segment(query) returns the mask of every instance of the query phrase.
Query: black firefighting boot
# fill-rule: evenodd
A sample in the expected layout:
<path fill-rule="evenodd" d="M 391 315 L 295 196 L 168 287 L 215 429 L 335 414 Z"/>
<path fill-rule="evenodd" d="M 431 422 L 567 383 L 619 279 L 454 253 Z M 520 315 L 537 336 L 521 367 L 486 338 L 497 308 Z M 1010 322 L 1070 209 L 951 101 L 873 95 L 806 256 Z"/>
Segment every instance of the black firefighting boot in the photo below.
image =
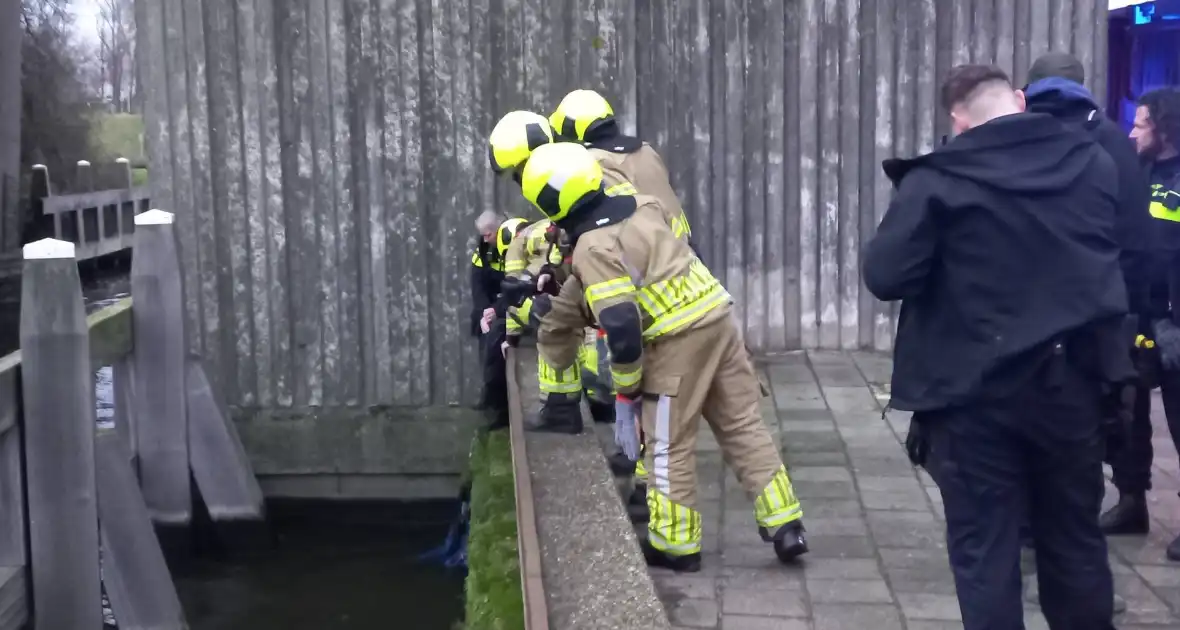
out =
<path fill-rule="evenodd" d="M 628 477 L 634 474 L 636 466 L 636 462 L 629 459 L 622 451 L 618 451 L 610 455 L 606 456 L 612 474 L 617 477 Z"/>
<path fill-rule="evenodd" d="M 777 556 L 782 563 L 790 563 L 800 556 L 805 554 L 809 551 L 805 537 L 805 530 L 801 518 L 783 525 L 776 530 L 773 535 L 765 528 L 759 527 L 759 533 L 764 541 L 773 543 L 774 549 Z"/>
<path fill-rule="evenodd" d="M 529 431 L 568 434 L 580 434 L 583 429 L 583 423 L 580 405 L 580 393 L 570 394 L 550 393 L 546 398 L 539 413 L 527 428 Z"/>
<path fill-rule="evenodd" d="M 676 572 L 692 573 L 701 571 L 701 553 L 693 553 L 681 556 L 675 556 L 659 550 L 652 546 L 647 538 L 640 538 L 640 544 L 646 564 L 650 566 L 669 569 Z"/>
<path fill-rule="evenodd" d="M 628 505 L 647 505 L 647 484 L 642 482 L 637 481 L 634 485 L 633 489 L 628 499 Z"/>
<path fill-rule="evenodd" d="M 1145 534 L 1149 532 L 1150 522 L 1144 493 L 1122 493 L 1116 505 L 1100 516 L 1100 526 L 1103 533 L 1109 535 L 1124 535 Z"/>
<path fill-rule="evenodd" d="M 611 424 L 615 422 L 615 408 L 613 402 L 609 403 L 605 403 L 588 397 L 588 403 L 593 421 L 597 424 Z"/>

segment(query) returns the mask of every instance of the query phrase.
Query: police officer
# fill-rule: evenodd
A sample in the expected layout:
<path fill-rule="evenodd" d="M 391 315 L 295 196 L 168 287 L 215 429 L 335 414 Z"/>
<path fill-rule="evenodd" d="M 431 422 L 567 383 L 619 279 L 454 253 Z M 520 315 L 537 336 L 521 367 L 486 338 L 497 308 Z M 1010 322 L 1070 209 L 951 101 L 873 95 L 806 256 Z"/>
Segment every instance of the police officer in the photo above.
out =
<path fill-rule="evenodd" d="M 1150 216 L 1154 224 L 1150 267 L 1141 271 L 1151 284 L 1141 318 L 1151 323 L 1145 332 L 1154 337 L 1162 364 L 1158 374 L 1158 382 L 1173 443 L 1180 449 L 1180 331 L 1176 327 L 1176 305 L 1180 300 L 1180 148 L 1180 88 L 1164 88 L 1144 94 L 1139 101 L 1131 137 L 1149 172 Z M 1137 398 L 1132 426 L 1123 456 L 1113 463 L 1114 482 L 1120 493 L 1119 503 L 1101 517 L 1103 529 L 1109 534 L 1146 534 L 1150 526 L 1145 493 L 1151 486 L 1151 467 L 1153 458 L 1150 396 L 1144 390 Z M 1167 558 L 1180 562 L 1180 537 L 1167 547 Z"/>
<path fill-rule="evenodd" d="M 495 309 L 504 275 L 504 256 L 517 231 L 527 223 L 524 219 L 514 218 L 498 223 L 495 213 L 485 212 L 478 217 L 476 224 L 481 235 L 471 256 L 470 279 L 472 298 L 471 333 L 479 337 L 483 364 L 483 382 L 484 386 L 480 407 L 488 411 L 492 417 L 490 423 L 492 429 L 508 426 L 508 409 L 507 384 L 504 357 L 499 349 L 505 338 L 505 326 L 502 318 L 497 318 Z"/>
<path fill-rule="evenodd" d="M 1105 541 L 1097 522 L 1103 493 L 1102 393 L 1105 384 L 1122 382 L 1133 374 L 1121 334 L 1127 307 L 1112 219 L 1117 201 L 1116 174 L 1111 158 L 1088 137 L 1044 114 L 1024 113 L 1024 96 L 997 67 L 970 65 L 953 68 L 941 91 L 956 138 L 929 154 L 909 160 L 888 160 L 883 167 L 898 190 L 876 234 L 867 246 L 863 266 L 865 285 L 879 300 L 903 300 L 896 339 L 891 407 L 914 412 L 907 444 L 914 462 L 925 465 L 942 492 L 946 515 L 948 548 L 965 630 L 1024 628 L 1020 570 L 1021 526 L 1028 521 L 1037 553 L 1042 609 L 1052 630 L 1111 630 L 1113 588 Z"/>
<path fill-rule="evenodd" d="M 653 464 L 647 496 L 651 519 L 642 545 L 647 563 L 680 571 L 698 571 L 701 565 L 701 514 L 697 511 L 695 441 L 702 411 L 718 439 L 726 459 L 751 499 L 760 533 L 784 562 L 807 552 L 801 508 L 780 457 L 759 413 L 759 384 L 731 319 L 729 295 L 682 239 L 675 237 L 655 196 L 607 196 L 600 164 L 584 147 L 570 142 L 539 147 L 526 165 L 522 179 L 522 194 L 568 233 L 573 247 L 571 278 L 583 287 L 586 308 L 606 333 L 612 378 L 616 391 L 616 441 L 633 459 L 639 452 L 636 418 L 642 420 Z M 544 319 L 538 335 L 538 349 L 551 370 L 560 373 L 573 368 L 571 345 L 576 346 L 578 331 L 558 327 Z"/>

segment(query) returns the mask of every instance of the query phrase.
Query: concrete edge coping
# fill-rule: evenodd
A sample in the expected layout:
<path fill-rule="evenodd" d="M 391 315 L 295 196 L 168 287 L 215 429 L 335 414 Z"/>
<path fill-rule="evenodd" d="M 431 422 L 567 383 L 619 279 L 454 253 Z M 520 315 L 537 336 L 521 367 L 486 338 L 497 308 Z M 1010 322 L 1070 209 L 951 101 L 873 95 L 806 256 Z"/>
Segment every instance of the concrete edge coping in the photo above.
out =
<path fill-rule="evenodd" d="M 541 554 L 524 430 L 524 408 L 516 371 L 515 349 L 510 349 L 506 361 L 510 427 L 510 442 L 513 465 L 518 539 L 518 550 L 524 611 L 525 630 L 549 630 L 549 615 L 542 575 Z"/>

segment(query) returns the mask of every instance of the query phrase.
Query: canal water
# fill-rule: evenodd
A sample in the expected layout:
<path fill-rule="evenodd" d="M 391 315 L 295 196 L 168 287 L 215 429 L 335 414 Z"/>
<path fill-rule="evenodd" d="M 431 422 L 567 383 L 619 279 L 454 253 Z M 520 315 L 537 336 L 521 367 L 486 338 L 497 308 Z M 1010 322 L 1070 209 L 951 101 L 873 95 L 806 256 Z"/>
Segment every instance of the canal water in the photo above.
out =
<path fill-rule="evenodd" d="M 170 562 L 190 629 L 201 630 L 451 630 L 460 624 L 463 608 L 463 572 L 417 561 L 417 556 L 441 544 L 458 506 L 453 502 L 387 503 L 296 502 L 268 503 L 269 538 L 245 551 L 199 554 L 182 562 Z M 127 280 L 125 275 L 90 286 L 86 292 L 88 312 L 99 309 L 127 295 Z M 113 426 L 114 398 L 111 370 L 105 367 L 96 374 L 97 417 L 100 425 Z M 117 628 L 117 620 L 108 612 L 107 628 Z"/>

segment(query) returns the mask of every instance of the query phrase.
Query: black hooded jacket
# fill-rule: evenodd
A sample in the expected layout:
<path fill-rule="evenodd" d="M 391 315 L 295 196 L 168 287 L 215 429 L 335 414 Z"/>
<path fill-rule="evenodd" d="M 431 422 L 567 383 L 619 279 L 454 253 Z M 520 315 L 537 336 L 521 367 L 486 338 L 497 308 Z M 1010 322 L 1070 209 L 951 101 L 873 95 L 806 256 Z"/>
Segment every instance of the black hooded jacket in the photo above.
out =
<path fill-rule="evenodd" d="M 1122 250 L 1120 261 L 1127 287 L 1129 308 L 1132 313 L 1147 316 L 1151 309 L 1149 280 L 1151 275 L 1153 234 L 1156 227 L 1148 211 L 1150 192 L 1147 172 L 1138 156 L 1133 142 L 1121 127 L 1103 114 L 1091 93 L 1082 85 L 1065 79 L 1053 77 L 1036 82 L 1026 88 L 1027 107 L 1030 112 L 1048 114 L 1067 125 L 1086 131 L 1112 158 L 1117 173 L 1118 193 L 1115 230 L 1116 239 Z"/>
<path fill-rule="evenodd" d="M 879 300 L 903 300 L 895 345 L 892 405 L 902 410 L 925 411 L 968 404 L 987 397 L 1003 396 L 1005 387 L 1017 386 L 1020 359 L 1071 333 L 1107 320 L 1118 330 L 1127 307 L 1114 226 L 1117 189 L 1112 159 L 1085 134 L 1072 132 L 1049 115 L 1028 113 L 1002 117 L 966 132 L 934 152 L 914 159 L 885 161 L 884 168 L 898 191 L 865 254 L 863 274 L 866 286 Z M 1110 367 L 1112 378 L 1125 376 L 1129 362 Z"/>

